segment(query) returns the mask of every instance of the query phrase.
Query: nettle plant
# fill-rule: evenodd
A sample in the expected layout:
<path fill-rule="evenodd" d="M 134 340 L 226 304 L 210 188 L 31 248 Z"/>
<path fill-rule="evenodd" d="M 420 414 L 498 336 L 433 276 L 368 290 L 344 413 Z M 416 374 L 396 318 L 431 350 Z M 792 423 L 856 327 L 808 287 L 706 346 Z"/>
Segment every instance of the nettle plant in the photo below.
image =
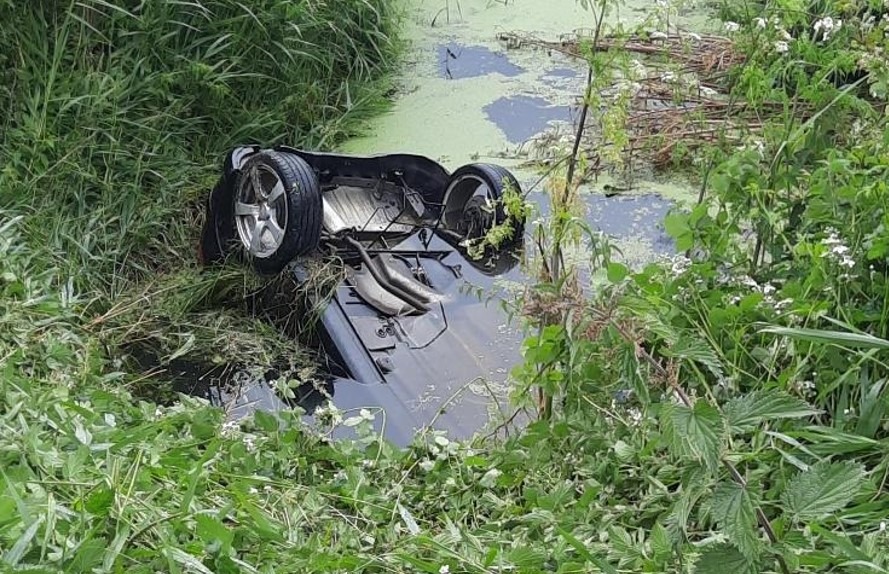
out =
<path fill-rule="evenodd" d="M 603 465 L 616 465 L 595 478 L 606 480 L 616 507 L 597 533 L 610 559 L 626 570 L 718 572 L 886 572 L 889 567 L 886 484 L 889 477 L 887 399 L 889 334 L 887 321 L 889 226 L 889 134 L 883 112 L 886 102 L 870 89 L 880 81 L 870 67 L 856 67 L 861 51 L 849 12 L 866 3 L 777 4 L 736 10 L 731 33 L 748 58 L 731 76 L 732 96 L 746 99 L 752 107 L 780 102 L 786 111 L 764 125 L 761 139 L 731 152 L 717 152 L 708 164 L 701 201 L 694 209 L 672 212 L 664 223 L 681 256 L 634 272 L 598 250 L 595 262 L 609 281 L 592 296 L 566 286 L 573 270 L 562 265 L 571 213 L 554 209 L 543 294 L 529 303 L 539 331 L 526 342 L 525 363 L 514 372 L 523 390 L 538 385 L 541 413 L 558 432 L 605 450 Z"/>

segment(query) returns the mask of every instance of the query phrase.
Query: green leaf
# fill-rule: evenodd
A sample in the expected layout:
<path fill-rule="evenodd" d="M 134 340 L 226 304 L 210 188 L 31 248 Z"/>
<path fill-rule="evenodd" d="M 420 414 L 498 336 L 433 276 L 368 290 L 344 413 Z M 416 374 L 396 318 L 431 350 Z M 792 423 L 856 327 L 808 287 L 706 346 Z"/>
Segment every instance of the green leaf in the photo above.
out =
<path fill-rule="evenodd" d="M 669 533 L 665 527 L 658 521 L 652 529 L 650 542 L 651 544 L 651 548 L 656 558 L 662 558 L 670 556 L 672 553 L 672 545 Z"/>
<path fill-rule="evenodd" d="M 688 216 L 684 214 L 676 212 L 671 212 L 664 217 L 664 227 L 667 234 L 674 238 L 677 238 L 690 230 L 688 220 Z"/>
<path fill-rule="evenodd" d="M 627 267 L 619 263 L 613 262 L 608 264 L 607 269 L 607 277 L 610 282 L 616 283 L 622 281 L 627 276 L 629 272 Z"/>
<path fill-rule="evenodd" d="M 841 332 L 815 329 L 779 327 L 775 326 L 761 329 L 759 333 L 771 333 L 785 336 L 795 339 L 827 344 L 833 344 L 841 347 L 864 348 L 871 348 L 889 350 L 889 341 L 862 333 Z"/>
<path fill-rule="evenodd" d="M 618 574 L 617 569 L 606 561 L 591 554 L 584 544 L 569 532 L 562 528 L 557 526 L 558 533 L 586 560 L 592 563 L 603 572 L 607 574 Z"/>
<path fill-rule="evenodd" d="M 184 567 L 187 572 L 196 572 L 199 574 L 214 574 L 211 570 L 204 565 L 199 559 L 178 548 L 170 547 L 164 547 L 161 551 L 168 559 Z"/>
<path fill-rule="evenodd" d="M 692 409 L 683 405 L 665 404 L 662 410 L 662 414 L 666 432 L 670 438 L 675 450 L 680 450 L 677 454 L 692 456 L 707 465 L 711 472 L 715 472 L 718 467 L 723 435 L 723 421 L 719 412 L 705 401 L 699 399 Z"/>
<path fill-rule="evenodd" d="M 86 500 L 85 507 L 88 512 L 98 516 L 104 516 L 108 514 L 108 510 L 111 506 L 114 500 L 114 491 L 106 487 L 102 487 L 95 492 Z"/>
<path fill-rule="evenodd" d="M 3 561 L 12 567 L 16 566 L 25 554 L 33 539 L 36 534 L 39 527 L 43 524 L 44 519 L 41 515 L 20 536 L 15 543 L 3 556 Z"/>
<path fill-rule="evenodd" d="M 708 547 L 695 564 L 695 574 L 755 574 L 755 569 L 751 563 L 734 547 L 728 544 L 720 544 Z"/>
<path fill-rule="evenodd" d="M 713 495 L 711 507 L 711 514 L 730 540 L 747 560 L 753 562 L 759 557 L 760 548 L 754 506 L 747 489 L 737 483 L 730 481 L 725 481 L 718 484 Z"/>
<path fill-rule="evenodd" d="M 211 546 L 216 543 L 221 544 L 221 550 L 223 554 L 227 553 L 234 538 L 234 533 L 228 529 L 216 518 L 207 514 L 200 514 L 195 517 L 196 525 L 196 534 L 206 545 Z"/>
<path fill-rule="evenodd" d="M 754 391 L 730 400 L 724 407 L 724 412 L 730 428 L 736 432 L 742 431 L 771 420 L 780 419 L 798 418 L 815 415 L 821 412 L 808 405 L 805 401 L 794 397 L 782 391 Z"/>
<path fill-rule="evenodd" d="M 676 342 L 667 349 L 662 351 L 665 356 L 685 359 L 696 362 L 705 366 L 717 377 L 723 376 L 723 367 L 718 357 L 712 347 L 703 340 L 696 336 L 691 331 L 682 331 Z"/>
<path fill-rule="evenodd" d="M 865 473 L 863 467 L 850 461 L 833 463 L 827 462 L 816 463 L 807 471 L 799 473 L 791 480 L 782 498 L 785 506 L 796 522 L 822 518 L 845 507 L 858 495 L 864 481 Z"/>

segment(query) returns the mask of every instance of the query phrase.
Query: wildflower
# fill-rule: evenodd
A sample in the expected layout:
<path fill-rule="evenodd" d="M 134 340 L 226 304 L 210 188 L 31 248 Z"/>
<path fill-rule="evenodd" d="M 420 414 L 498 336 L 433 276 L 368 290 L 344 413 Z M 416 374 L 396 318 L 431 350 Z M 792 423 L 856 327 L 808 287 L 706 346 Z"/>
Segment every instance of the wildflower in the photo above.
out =
<path fill-rule="evenodd" d="M 833 20 L 831 17 L 827 16 L 815 22 L 813 26 L 814 32 L 814 38 L 818 38 L 819 34 L 822 36 L 822 41 L 828 41 L 832 33 L 841 29 L 842 25 L 842 20 Z"/>
<path fill-rule="evenodd" d="M 793 38 L 791 34 L 781 27 L 779 30 L 778 28 L 778 34 L 781 39 L 787 42 L 789 42 L 794 39 Z"/>
<path fill-rule="evenodd" d="M 853 268 L 857 262 L 849 255 L 850 250 L 840 237 L 835 229 L 828 229 L 829 234 L 827 238 L 822 239 L 821 243 L 830 249 L 821 254 L 821 258 L 827 258 L 848 269 Z"/>
<path fill-rule="evenodd" d="M 439 569 L 439 574 L 450 574 L 450 570 L 448 565 L 442 565 Z"/>
<path fill-rule="evenodd" d="M 783 53 L 787 53 L 789 50 L 789 44 L 785 41 L 777 41 L 775 44 L 775 48 L 776 52 L 783 54 Z"/>
<path fill-rule="evenodd" d="M 765 28 L 767 23 L 765 19 L 760 17 L 754 18 L 754 22 L 757 28 L 763 29 Z"/>
<path fill-rule="evenodd" d="M 740 29 L 740 25 L 738 23 L 729 21 L 724 23 L 724 27 L 726 31 L 730 32 L 736 32 Z"/>
<path fill-rule="evenodd" d="M 638 409 L 634 407 L 628 410 L 628 414 L 630 421 L 631 426 L 638 426 L 641 422 L 643 417 L 642 412 Z"/>
<path fill-rule="evenodd" d="M 359 412 L 359 416 L 366 421 L 370 422 L 374 422 L 373 421 L 375 417 L 368 409 L 362 408 Z"/>
<path fill-rule="evenodd" d="M 759 285 L 756 281 L 747 275 L 744 275 L 740 280 L 741 284 L 747 286 L 757 289 Z"/>
<path fill-rule="evenodd" d="M 450 443 L 450 442 L 446 437 L 439 435 L 434 438 L 435 443 L 442 447 L 447 447 Z"/>
<path fill-rule="evenodd" d="M 429 472 L 430 471 L 434 468 L 435 464 L 435 462 L 431 460 L 427 459 L 419 463 L 419 465 L 425 472 Z"/>
<path fill-rule="evenodd" d="M 690 266 L 692 262 L 687 256 L 681 255 L 677 255 L 671 259 L 671 271 L 673 275 L 677 277 L 683 274 L 687 271 Z"/>
<path fill-rule="evenodd" d="M 104 420 L 107 426 L 112 427 L 116 427 L 116 419 L 114 414 L 110 413 L 106 413 L 104 416 Z"/>

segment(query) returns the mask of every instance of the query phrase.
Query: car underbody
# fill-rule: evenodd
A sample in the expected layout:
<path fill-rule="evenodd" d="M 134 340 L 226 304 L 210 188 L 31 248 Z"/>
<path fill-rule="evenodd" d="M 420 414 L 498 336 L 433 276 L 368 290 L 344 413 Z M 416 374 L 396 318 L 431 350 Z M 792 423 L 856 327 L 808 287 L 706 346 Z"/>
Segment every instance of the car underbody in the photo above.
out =
<path fill-rule="evenodd" d="M 431 426 L 465 438 L 483 426 L 508 370 L 518 357 L 517 338 L 507 335 L 507 317 L 499 305 L 479 296 L 477 288 L 490 289 L 495 278 L 515 276 L 523 224 L 504 209 L 505 194 L 521 192 L 515 178 L 501 167 L 484 164 L 467 165 L 451 174 L 429 158 L 411 155 L 351 156 L 310 152 L 284 147 L 268 150 L 243 146 L 227 155 L 222 176 L 208 199 L 208 211 L 201 243 L 202 260 L 208 264 L 234 259 L 251 264 L 263 276 L 289 272 L 299 285 L 312 281 L 304 260 L 336 260 L 344 271 L 342 280 L 325 297 L 315 296 L 314 305 L 321 309 L 314 326 L 331 376 L 325 390 L 339 409 L 378 409 L 377 427 L 390 441 L 406 445 L 420 428 Z M 241 415 L 255 408 L 274 410 L 288 405 L 268 387 L 257 385 L 232 397 Z M 486 233 L 496 225 L 511 227 L 512 239 L 496 247 L 479 245 Z"/>

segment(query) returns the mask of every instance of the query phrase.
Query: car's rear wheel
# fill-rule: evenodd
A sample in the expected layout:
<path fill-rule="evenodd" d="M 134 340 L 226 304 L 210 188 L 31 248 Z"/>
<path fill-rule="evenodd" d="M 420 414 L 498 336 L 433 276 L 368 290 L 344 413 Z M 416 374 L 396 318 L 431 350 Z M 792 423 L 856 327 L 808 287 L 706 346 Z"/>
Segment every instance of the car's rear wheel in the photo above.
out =
<path fill-rule="evenodd" d="M 255 154 L 245 161 L 231 186 L 227 190 L 229 197 L 223 201 L 226 207 L 217 213 L 217 231 L 236 240 L 237 248 L 258 273 L 265 275 L 278 274 L 292 259 L 317 249 L 322 225 L 322 203 L 320 186 L 316 175 L 308 164 L 296 155 L 267 150 Z"/>
<path fill-rule="evenodd" d="M 506 168 L 491 164 L 476 163 L 463 166 L 456 170 L 452 175 L 444 195 L 443 203 L 442 222 L 445 228 L 462 236 L 467 240 L 475 240 L 483 237 L 494 227 L 509 222 L 512 228 L 511 242 L 518 241 L 524 232 L 524 220 L 508 215 L 503 199 L 509 189 L 518 194 L 522 191 L 517 180 Z"/>

